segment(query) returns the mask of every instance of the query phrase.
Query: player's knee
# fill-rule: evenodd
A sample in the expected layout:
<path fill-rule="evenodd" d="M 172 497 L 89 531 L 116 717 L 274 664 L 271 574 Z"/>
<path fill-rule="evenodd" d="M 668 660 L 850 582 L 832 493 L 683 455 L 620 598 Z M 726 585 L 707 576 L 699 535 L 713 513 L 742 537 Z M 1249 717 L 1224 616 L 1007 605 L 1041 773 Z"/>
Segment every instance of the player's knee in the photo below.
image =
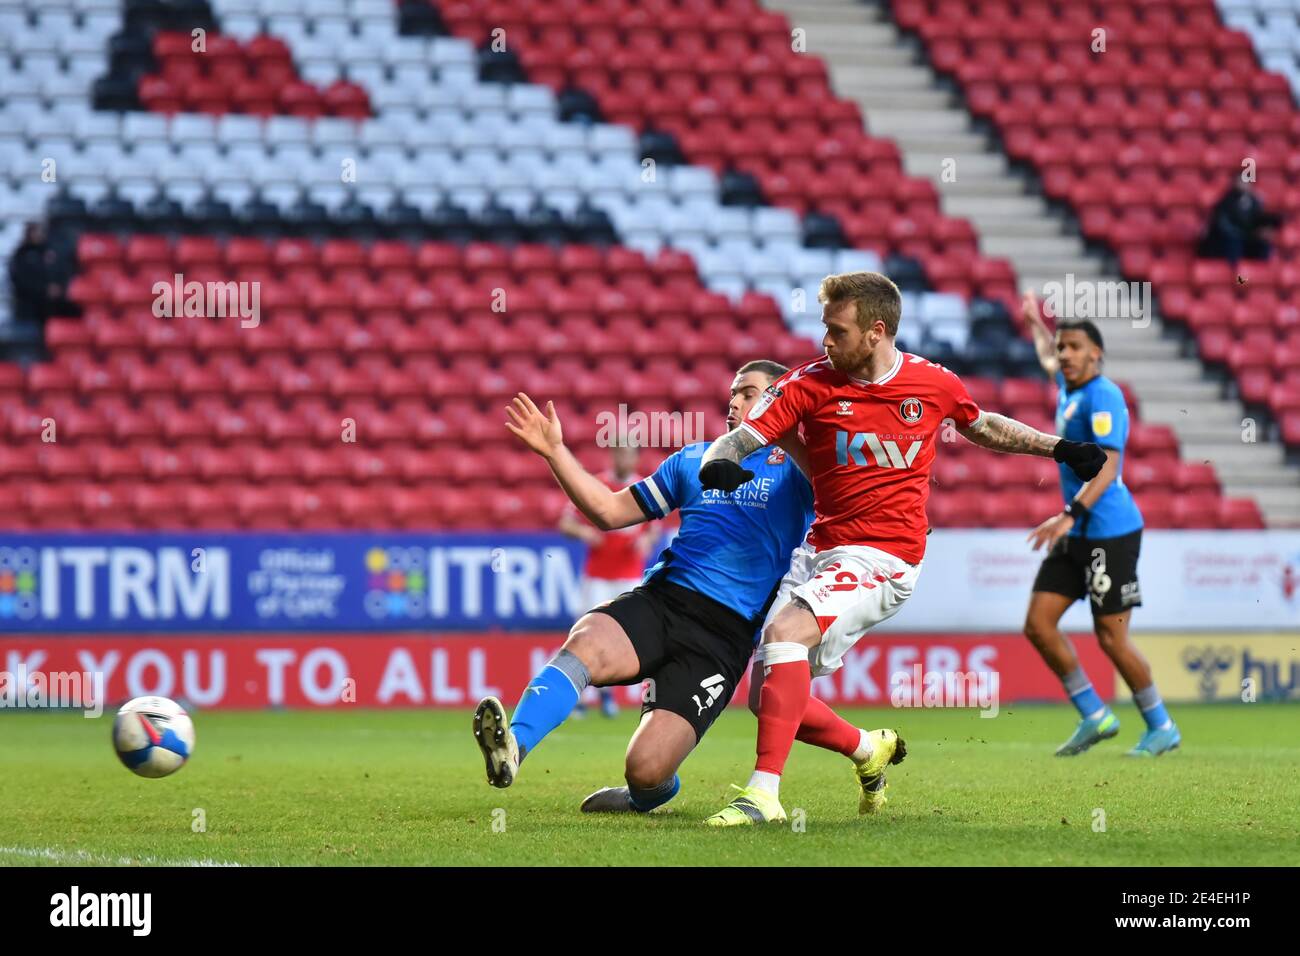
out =
<path fill-rule="evenodd" d="M 672 776 L 676 769 L 671 760 L 659 755 L 633 753 L 628 755 L 625 764 L 625 779 L 630 789 L 647 790 L 655 788 L 668 781 Z"/>
<path fill-rule="evenodd" d="M 1041 639 L 1041 633 L 1038 624 L 1032 617 L 1027 617 L 1023 626 L 1023 633 L 1025 637 L 1035 644 L 1039 643 Z"/>
<path fill-rule="evenodd" d="M 1095 630 L 1099 645 L 1104 652 L 1111 655 L 1123 647 L 1127 639 L 1127 633 L 1126 628 L 1102 621 L 1097 621 Z"/>
<path fill-rule="evenodd" d="M 608 665 L 608 651 L 603 645 L 598 629 L 581 619 L 571 630 L 562 648 L 578 658 L 594 678 L 605 671 Z"/>
<path fill-rule="evenodd" d="M 798 616 L 780 616 L 772 621 L 764 631 L 763 644 L 784 643 L 797 643 L 809 646 L 818 635 L 815 619 Z"/>
<path fill-rule="evenodd" d="M 1035 645 L 1042 645 L 1047 639 L 1053 626 L 1049 622 L 1035 615 L 1031 615 L 1026 618 L 1023 630 L 1025 636 Z"/>

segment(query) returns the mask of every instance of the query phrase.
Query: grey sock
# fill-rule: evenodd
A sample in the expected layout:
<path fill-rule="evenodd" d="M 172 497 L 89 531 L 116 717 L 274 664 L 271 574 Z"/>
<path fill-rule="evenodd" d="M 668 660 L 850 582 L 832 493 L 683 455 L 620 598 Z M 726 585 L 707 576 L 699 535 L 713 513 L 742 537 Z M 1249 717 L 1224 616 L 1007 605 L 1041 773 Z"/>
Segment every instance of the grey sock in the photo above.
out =
<path fill-rule="evenodd" d="M 1088 689 L 1091 685 L 1090 681 L 1083 669 L 1080 667 L 1062 677 L 1063 684 L 1068 696 L 1072 696 L 1084 690 Z"/>
<path fill-rule="evenodd" d="M 548 663 L 566 675 L 580 696 L 591 681 L 590 675 L 586 667 L 577 656 L 562 648 Z"/>
<path fill-rule="evenodd" d="M 1153 683 L 1148 687 L 1134 693 L 1134 700 L 1140 710 L 1144 712 L 1152 709 L 1161 703 L 1161 699 L 1156 687 Z"/>

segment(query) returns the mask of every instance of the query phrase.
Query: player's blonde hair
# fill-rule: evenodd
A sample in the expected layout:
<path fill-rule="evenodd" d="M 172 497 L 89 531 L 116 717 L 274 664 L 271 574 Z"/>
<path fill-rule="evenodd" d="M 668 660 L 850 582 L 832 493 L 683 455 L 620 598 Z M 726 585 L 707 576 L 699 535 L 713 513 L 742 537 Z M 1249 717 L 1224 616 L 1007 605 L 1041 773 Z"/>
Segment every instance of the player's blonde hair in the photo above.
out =
<path fill-rule="evenodd" d="M 860 271 L 826 276 L 821 282 L 817 301 L 835 307 L 849 301 L 855 302 L 857 321 L 861 330 L 866 331 L 877 321 L 883 322 L 888 335 L 896 336 L 901 316 L 901 295 L 896 285 L 885 275 L 876 272 Z"/>

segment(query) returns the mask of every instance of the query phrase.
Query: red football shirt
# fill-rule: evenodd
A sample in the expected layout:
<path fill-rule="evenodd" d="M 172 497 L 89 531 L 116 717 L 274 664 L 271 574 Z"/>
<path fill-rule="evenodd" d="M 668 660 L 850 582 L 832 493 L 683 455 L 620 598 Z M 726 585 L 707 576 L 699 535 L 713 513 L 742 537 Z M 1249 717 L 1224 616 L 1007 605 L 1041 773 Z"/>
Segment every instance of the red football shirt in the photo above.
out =
<path fill-rule="evenodd" d="M 946 418 L 962 429 L 976 422 L 982 414 L 957 376 L 942 366 L 901 350 L 892 368 L 876 382 L 858 380 L 836 370 L 825 355 L 794 368 L 768 388 L 741 425 L 766 444 L 802 424 L 811 464 L 816 516 L 808 541 L 818 551 L 845 545 L 871 545 L 914 565 L 924 556 L 928 522 L 925 510 L 938 433 Z"/>
<path fill-rule="evenodd" d="M 637 541 L 641 535 L 647 533 L 644 525 L 633 525 L 626 528 L 603 532 L 600 543 L 588 549 L 584 571 L 586 577 L 604 580 L 633 580 L 641 578 L 646 564 L 646 556 L 638 550 Z M 610 488 L 617 491 L 626 486 L 618 481 L 611 470 L 597 476 Z M 569 512 L 585 521 L 585 517 L 574 506 L 569 506 Z M 640 480 L 640 476 L 632 476 L 627 485 Z"/>

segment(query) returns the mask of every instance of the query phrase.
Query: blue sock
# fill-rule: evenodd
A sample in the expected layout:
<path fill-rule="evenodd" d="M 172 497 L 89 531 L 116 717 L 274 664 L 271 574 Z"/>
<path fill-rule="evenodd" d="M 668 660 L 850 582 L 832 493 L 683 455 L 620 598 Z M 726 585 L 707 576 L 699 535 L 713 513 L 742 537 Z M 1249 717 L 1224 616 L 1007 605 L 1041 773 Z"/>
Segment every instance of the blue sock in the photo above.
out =
<path fill-rule="evenodd" d="M 629 786 L 629 799 L 633 809 L 639 812 L 647 813 L 675 798 L 680 789 L 680 777 L 675 773 L 673 778 L 654 788 L 646 790 L 633 789 Z"/>
<path fill-rule="evenodd" d="M 562 649 L 528 684 L 511 718 L 510 727 L 521 750 L 521 756 L 532 751 L 543 738 L 562 723 L 569 716 L 590 679 L 586 668 L 576 656 Z"/>
<path fill-rule="evenodd" d="M 1070 699 L 1083 718 L 1087 719 L 1096 717 L 1106 709 L 1106 705 L 1094 689 L 1084 670 L 1080 667 L 1062 678 L 1062 682 Z"/>
<path fill-rule="evenodd" d="M 1135 692 L 1134 699 L 1147 725 L 1148 729 L 1155 730 L 1163 729 L 1170 724 L 1171 720 L 1156 688 L 1154 684 L 1140 691 Z"/>

